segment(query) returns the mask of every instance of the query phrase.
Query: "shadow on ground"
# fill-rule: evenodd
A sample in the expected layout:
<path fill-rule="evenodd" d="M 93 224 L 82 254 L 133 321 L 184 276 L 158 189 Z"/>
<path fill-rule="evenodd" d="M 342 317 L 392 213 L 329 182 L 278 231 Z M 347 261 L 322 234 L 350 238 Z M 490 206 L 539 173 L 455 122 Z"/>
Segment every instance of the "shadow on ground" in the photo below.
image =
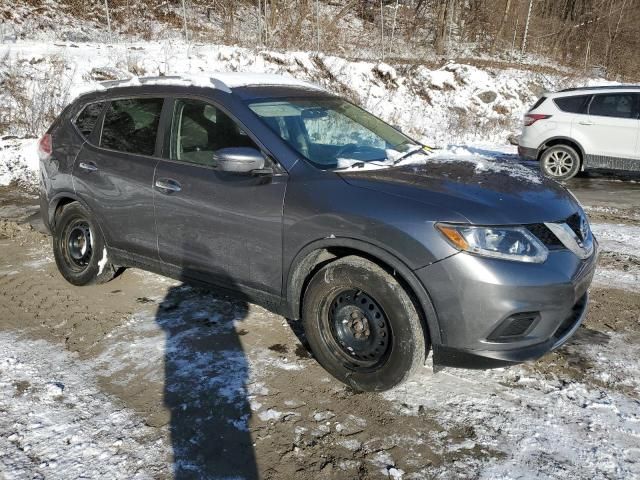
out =
<path fill-rule="evenodd" d="M 227 478 L 258 478 L 253 442 L 247 425 L 251 414 L 248 398 L 249 366 L 235 327 L 247 317 L 248 303 L 244 300 L 231 299 L 218 292 L 183 284 L 171 288 L 157 310 L 156 321 L 166 335 L 164 404 L 171 414 L 170 432 L 174 458 L 174 474 L 176 479 Z M 232 279 L 228 279 L 229 286 L 233 285 Z"/>

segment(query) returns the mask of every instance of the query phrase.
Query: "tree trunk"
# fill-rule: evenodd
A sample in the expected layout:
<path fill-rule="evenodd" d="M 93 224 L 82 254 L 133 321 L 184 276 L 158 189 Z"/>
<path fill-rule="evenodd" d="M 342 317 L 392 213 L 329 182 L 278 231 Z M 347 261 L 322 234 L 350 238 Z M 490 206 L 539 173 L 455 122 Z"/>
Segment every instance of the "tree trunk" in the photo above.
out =
<path fill-rule="evenodd" d="M 434 47 L 437 55 L 443 55 L 445 52 L 445 43 L 447 28 L 447 22 L 448 1 L 442 0 L 438 8 L 437 25 L 436 24 Z"/>

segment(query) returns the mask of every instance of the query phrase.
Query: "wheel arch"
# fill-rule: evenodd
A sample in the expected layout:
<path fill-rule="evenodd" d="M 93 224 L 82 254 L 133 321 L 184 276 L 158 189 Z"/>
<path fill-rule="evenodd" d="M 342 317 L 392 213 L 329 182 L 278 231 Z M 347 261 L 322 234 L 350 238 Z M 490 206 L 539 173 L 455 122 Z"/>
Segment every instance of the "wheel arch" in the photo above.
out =
<path fill-rule="evenodd" d="M 49 203 L 49 208 L 48 217 L 51 233 L 54 234 L 55 232 L 56 221 L 59 215 L 65 206 L 77 202 L 91 214 L 92 220 L 99 229 L 104 239 L 106 245 L 108 246 L 107 238 L 105 237 L 101 222 L 96 217 L 89 205 L 76 195 L 75 193 L 66 191 L 64 192 L 60 192 L 53 197 Z"/>
<path fill-rule="evenodd" d="M 394 255 L 376 246 L 360 240 L 348 238 L 327 238 L 310 243 L 300 250 L 291 263 L 286 278 L 285 293 L 289 318 L 300 319 L 304 293 L 309 280 L 320 268 L 334 260 L 350 255 L 356 255 L 367 259 L 383 268 L 397 279 L 416 303 L 428 342 L 432 344 L 441 344 L 442 338 L 439 323 L 435 309 L 428 293 L 411 269 Z"/>
<path fill-rule="evenodd" d="M 47 218 L 52 231 L 54 230 L 57 218 L 65 206 L 71 203 L 78 202 L 85 208 L 90 211 L 89 207 L 73 192 L 64 191 L 58 193 L 50 200 L 47 214 Z"/>

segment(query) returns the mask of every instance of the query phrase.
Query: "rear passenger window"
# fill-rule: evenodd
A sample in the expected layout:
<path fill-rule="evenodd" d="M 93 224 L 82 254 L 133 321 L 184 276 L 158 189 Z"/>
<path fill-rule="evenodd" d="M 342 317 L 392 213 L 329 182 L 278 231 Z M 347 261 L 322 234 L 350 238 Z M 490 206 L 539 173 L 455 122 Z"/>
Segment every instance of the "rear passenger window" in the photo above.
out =
<path fill-rule="evenodd" d="M 591 115 L 622 118 L 637 118 L 636 95 L 631 93 L 617 93 L 613 94 L 604 94 L 596 95 L 590 105 L 589 112 Z"/>
<path fill-rule="evenodd" d="M 136 98 L 111 101 L 105 116 L 102 131 L 100 146 L 105 148 L 142 155 L 153 155 L 155 150 L 156 138 L 160 116 L 164 100 L 160 98 Z"/>
<path fill-rule="evenodd" d="M 75 124 L 77 128 L 82 135 L 86 139 L 90 136 L 97 122 L 98 118 L 102 111 L 104 103 L 101 102 L 97 103 L 93 103 L 86 106 L 77 117 L 75 121 Z"/>
<path fill-rule="evenodd" d="M 216 150 L 229 147 L 249 147 L 258 148 L 256 145 L 237 123 L 222 111 L 209 103 L 196 100 L 176 100 L 172 125 L 170 152 L 170 158 L 196 164 L 214 166 L 213 155 Z"/>
<path fill-rule="evenodd" d="M 560 110 L 570 113 L 575 113 L 582 114 L 586 113 L 587 108 L 589 100 L 592 97 L 589 95 L 580 95 L 578 96 L 572 96 L 557 98 L 554 101 Z"/>

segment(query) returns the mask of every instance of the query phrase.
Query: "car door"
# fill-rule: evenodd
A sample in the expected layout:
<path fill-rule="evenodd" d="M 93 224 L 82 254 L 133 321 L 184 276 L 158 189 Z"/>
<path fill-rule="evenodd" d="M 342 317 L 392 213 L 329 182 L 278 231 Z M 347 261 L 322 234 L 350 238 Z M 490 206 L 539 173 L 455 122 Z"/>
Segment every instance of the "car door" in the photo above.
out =
<path fill-rule="evenodd" d="M 228 115 L 217 106 L 204 100 L 175 99 L 168 140 L 163 157 L 159 162 L 154 177 L 154 198 L 159 254 L 162 261 L 181 269 L 186 277 L 205 277 L 209 281 L 235 284 L 279 295 L 281 289 L 282 213 L 287 177 L 285 171 L 276 168 L 273 175 L 255 176 L 250 174 L 218 171 L 213 161 L 214 150 L 231 147 L 258 147 L 246 132 Z"/>
<path fill-rule="evenodd" d="M 638 139 L 640 132 L 640 121 L 638 117 L 638 94 L 627 92 L 615 92 L 598 94 L 594 95 L 589 105 L 588 116 L 579 122 L 579 128 L 584 129 L 584 136 L 590 138 L 590 145 L 587 151 L 587 162 L 590 166 L 607 168 L 616 165 L 616 159 L 640 159 L 638 148 Z"/>
<path fill-rule="evenodd" d="M 98 128 L 84 145 L 75 162 L 73 173 L 76 192 L 96 216 L 109 246 L 129 253 L 150 257 L 157 260 L 157 251 L 152 187 L 153 173 L 157 162 L 156 151 L 156 139 L 163 102 L 163 98 L 125 98 L 108 101 Z"/>

